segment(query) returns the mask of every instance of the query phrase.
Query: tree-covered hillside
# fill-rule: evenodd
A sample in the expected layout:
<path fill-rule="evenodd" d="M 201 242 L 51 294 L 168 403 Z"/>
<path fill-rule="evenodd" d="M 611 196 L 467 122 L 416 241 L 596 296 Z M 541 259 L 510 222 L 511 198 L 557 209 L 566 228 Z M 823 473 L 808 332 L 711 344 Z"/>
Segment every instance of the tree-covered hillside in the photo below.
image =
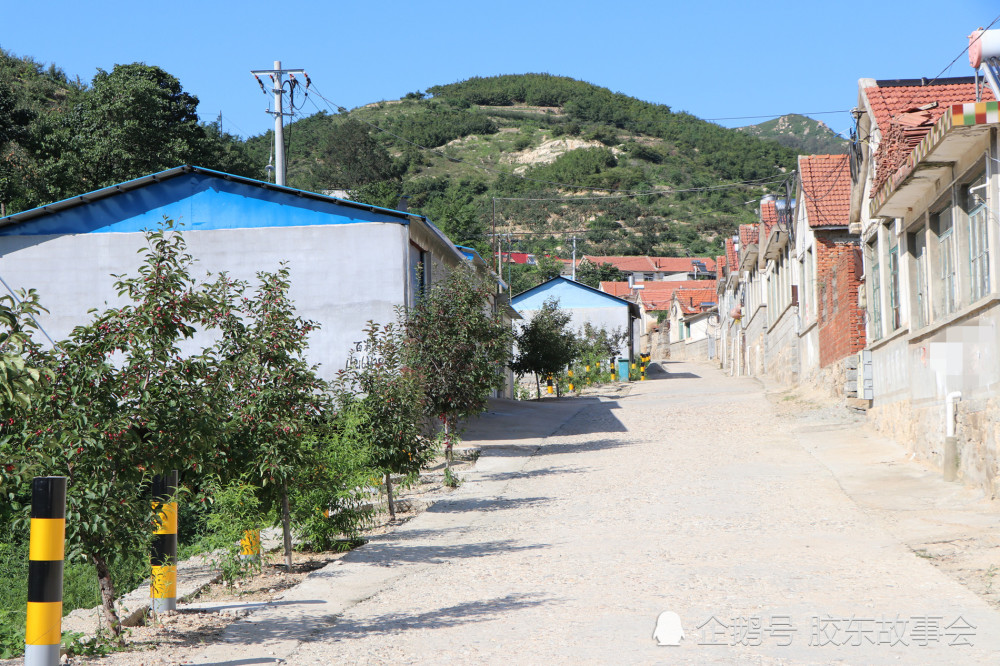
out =
<path fill-rule="evenodd" d="M 768 191 L 776 191 L 795 164 L 796 151 L 756 137 L 580 81 L 543 73 L 470 79 L 340 113 L 335 108 L 292 123 L 286 131 L 288 184 L 306 189 L 346 189 L 356 198 L 391 207 L 406 195 L 411 209 L 427 215 L 458 242 L 488 253 L 494 220 L 504 248 L 568 256 L 575 235 L 578 251 L 607 254 L 709 254 L 718 251 L 725 236 L 754 216 L 753 202 Z M 274 138 L 267 134 L 249 140 L 248 147 L 257 163 L 266 165 Z"/>
<path fill-rule="evenodd" d="M 401 196 L 408 196 L 410 209 L 428 216 L 459 244 L 471 245 L 487 256 L 496 237 L 502 248 L 568 257 L 575 237 L 578 252 L 601 254 L 711 254 L 720 250 L 723 238 L 754 217 L 754 202 L 769 191 L 778 191 L 795 164 L 796 150 L 578 80 L 541 73 L 475 78 L 347 111 L 337 108 L 313 90 L 310 101 L 327 110 L 292 121 L 285 130 L 288 184 L 305 190 L 346 192 L 352 197 L 383 206 L 397 207 Z M 98 71 L 89 84 L 70 80 L 58 69 L 0 51 L 0 203 L 7 214 L 185 163 L 266 179 L 274 143 L 271 132 L 243 142 L 198 119 L 198 99 L 183 90 L 180 81 L 158 67 L 137 63 Z"/>
<path fill-rule="evenodd" d="M 782 145 L 807 154 L 845 154 L 848 148 L 848 141 L 837 135 L 824 123 L 799 114 L 790 114 L 763 123 L 738 128 L 743 131 L 762 139 L 777 141 Z"/>
<path fill-rule="evenodd" d="M 19 58 L 0 49 L 0 210 L 8 214 L 186 163 L 247 175 L 264 176 L 264 171 L 253 166 L 240 139 L 220 132 L 217 125 L 201 123 L 197 114 L 198 99 L 184 92 L 178 80 L 160 68 L 139 63 L 116 66 L 110 73 L 99 69 L 90 85 L 69 78 L 54 65 L 46 68 L 29 58 Z"/>

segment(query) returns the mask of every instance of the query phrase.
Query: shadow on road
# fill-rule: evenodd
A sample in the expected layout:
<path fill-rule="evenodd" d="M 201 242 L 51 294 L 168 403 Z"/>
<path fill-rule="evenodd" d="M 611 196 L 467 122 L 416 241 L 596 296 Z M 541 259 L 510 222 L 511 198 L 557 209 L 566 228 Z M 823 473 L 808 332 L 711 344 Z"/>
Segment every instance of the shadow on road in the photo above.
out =
<path fill-rule="evenodd" d="M 583 442 L 543 444 L 535 455 L 551 455 L 570 454 L 614 449 L 622 447 L 631 446 L 633 443 L 623 439 L 601 439 Z"/>
<path fill-rule="evenodd" d="M 487 444 L 492 441 L 507 441 L 523 439 L 540 439 L 550 436 L 564 424 L 571 423 L 579 430 L 574 434 L 593 434 L 609 432 L 624 432 L 628 431 L 610 411 L 618 408 L 618 403 L 591 396 L 550 398 L 537 401 L 491 400 L 488 411 L 462 425 L 462 440 Z"/>
<path fill-rule="evenodd" d="M 349 561 L 361 563 L 390 566 L 401 563 L 439 563 L 447 560 L 486 557 L 506 553 L 544 548 L 547 544 L 524 544 L 514 540 L 502 540 L 460 544 L 449 544 L 409 545 L 398 542 L 372 542 L 352 552 Z M 312 574 L 317 577 L 332 577 L 336 575 L 336 568 L 327 575 L 328 570 L 324 569 Z"/>
<path fill-rule="evenodd" d="M 589 470 L 591 468 L 557 466 L 559 467 L 547 467 L 529 471 L 518 470 L 514 471 L 485 474 L 484 479 L 491 481 L 507 481 L 552 476 L 560 474 L 570 474 L 581 473 Z"/>
<path fill-rule="evenodd" d="M 249 666 L 249 664 L 272 664 L 276 661 L 274 657 L 252 657 L 249 659 L 234 659 L 231 661 L 214 661 L 202 666 Z"/>
<path fill-rule="evenodd" d="M 454 501 L 445 500 L 436 502 L 427 509 L 427 513 L 444 513 L 474 511 L 495 511 L 533 506 L 551 501 L 548 497 L 540 497 L 518 498 L 514 499 L 498 497 L 490 498 L 471 498 Z"/>
<path fill-rule="evenodd" d="M 340 638 L 359 638 L 376 634 L 394 634 L 408 630 L 432 629 L 452 627 L 472 622 L 480 622 L 500 619 L 512 612 L 545 604 L 552 600 L 533 594 L 511 594 L 504 597 L 463 603 L 419 613 L 390 613 L 357 620 L 338 620 L 333 628 L 325 632 L 321 640 L 328 641 Z"/>

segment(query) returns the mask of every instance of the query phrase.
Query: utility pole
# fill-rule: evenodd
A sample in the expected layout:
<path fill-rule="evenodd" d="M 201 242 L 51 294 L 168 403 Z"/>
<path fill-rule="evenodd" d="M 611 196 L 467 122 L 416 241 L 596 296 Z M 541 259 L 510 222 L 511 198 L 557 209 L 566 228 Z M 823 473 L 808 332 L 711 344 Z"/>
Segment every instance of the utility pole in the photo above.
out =
<path fill-rule="evenodd" d="M 283 186 L 285 182 L 285 164 L 283 126 L 283 116 L 292 114 L 283 112 L 283 103 L 284 85 L 283 76 L 286 74 L 290 75 L 290 83 L 293 88 L 296 84 L 295 74 L 301 74 L 306 78 L 307 88 L 309 84 L 309 78 L 304 69 L 282 69 L 280 61 L 274 61 L 274 68 L 270 70 L 250 70 L 252 74 L 266 94 L 267 92 L 259 75 L 266 75 L 270 77 L 273 84 L 271 91 L 274 95 L 274 111 L 266 110 L 265 112 L 274 116 L 275 122 L 275 184 Z"/>
<path fill-rule="evenodd" d="M 576 238 L 575 235 L 572 239 L 573 243 L 572 260 L 572 280 L 576 282 Z"/>
<path fill-rule="evenodd" d="M 492 240 L 491 245 L 496 247 L 497 274 L 502 276 L 501 253 L 501 245 L 496 234 L 496 198 L 492 197 L 492 213 L 491 232 Z"/>

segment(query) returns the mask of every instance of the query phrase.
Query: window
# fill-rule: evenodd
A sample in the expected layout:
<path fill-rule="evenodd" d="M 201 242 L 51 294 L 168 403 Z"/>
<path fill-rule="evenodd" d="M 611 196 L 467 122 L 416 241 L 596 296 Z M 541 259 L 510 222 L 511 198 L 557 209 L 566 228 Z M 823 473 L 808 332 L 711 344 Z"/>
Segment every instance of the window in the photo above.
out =
<path fill-rule="evenodd" d="M 937 283 L 935 293 L 935 305 L 934 309 L 935 317 L 944 316 L 957 310 L 956 293 L 955 245 L 952 210 L 949 206 L 930 216 L 931 229 L 937 240 L 936 275 Z"/>
<path fill-rule="evenodd" d="M 985 199 L 985 178 L 980 177 L 964 189 L 965 208 L 968 218 L 970 293 L 971 301 L 976 301 L 990 292 L 988 238 L 988 212 Z"/>
<path fill-rule="evenodd" d="M 426 288 L 430 285 L 431 279 L 431 269 L 430 254 L 415 244 L 411 242 L 409 248 L 410 275 L 411 285 L 411 305 L 415 304 L 423 294 Z"/>
<path fill-rule="evenodd" d="M 870 302 L 870 309 L 871 323 L 870 332 L 873 341 L 881 339 L 882 335 L 881 312 L 881 280 L 879 255 L 876 249 L 877 241 L 877 237 L 867 246 L 867 250 L 872 268 L 872 292 Z"/>
<path fill-rule="evenodd" d="M 806 319 L 815 314 L 813 311 L 814 284 L 813 275 L 814 270 L 813 259 L 813 250 L 811 248 L 806 251 L 803 263 L 803 283 L 801 287 L 799 296 L 802 310 Z"/>
<path fill-rule="evenodd" d="M 888 255 L 889 283 L 889 309 L 891 317 L 890 322 L 893 331 L 899 328 L 900 324 L 899 281 L 899 271 L 898 240 L 890 230 L 891 243 Z"/>
<path fill-rule="evenodd" d="M 652 273 L 644 273 L 642 277 L 643 282 L 644 281 L 653 281 L 654 279 L 654 274 Z"/>
<path fill-rule="evenodd" d="M 908 234 L 908 247 L 911 254 L 914 271 L 915 323 L 917 328 L 921 328 L 929 324 L 928 305 L 929 301 L 927 289 L 926 260 L 926 238 L 924 228 L 917 230 Z"/>

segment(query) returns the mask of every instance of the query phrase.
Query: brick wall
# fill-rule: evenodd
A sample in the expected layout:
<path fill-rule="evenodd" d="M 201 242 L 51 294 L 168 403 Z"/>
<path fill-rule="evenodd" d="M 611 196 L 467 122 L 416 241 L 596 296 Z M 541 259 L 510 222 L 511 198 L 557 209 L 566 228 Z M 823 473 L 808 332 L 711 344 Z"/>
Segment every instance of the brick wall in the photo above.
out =
<path fill-rule="evenodd" d="M 862 311 L 858 306 L 858 288 L 863 279 L 863 269 L 861 249 L 857 237 L 842 235 L 832 235 L 816 233 L 817 290 L 820 300 L 817 307 L 820 367 L 824 367 L 860 350 L 865 346 L 865 331 Z"/>

